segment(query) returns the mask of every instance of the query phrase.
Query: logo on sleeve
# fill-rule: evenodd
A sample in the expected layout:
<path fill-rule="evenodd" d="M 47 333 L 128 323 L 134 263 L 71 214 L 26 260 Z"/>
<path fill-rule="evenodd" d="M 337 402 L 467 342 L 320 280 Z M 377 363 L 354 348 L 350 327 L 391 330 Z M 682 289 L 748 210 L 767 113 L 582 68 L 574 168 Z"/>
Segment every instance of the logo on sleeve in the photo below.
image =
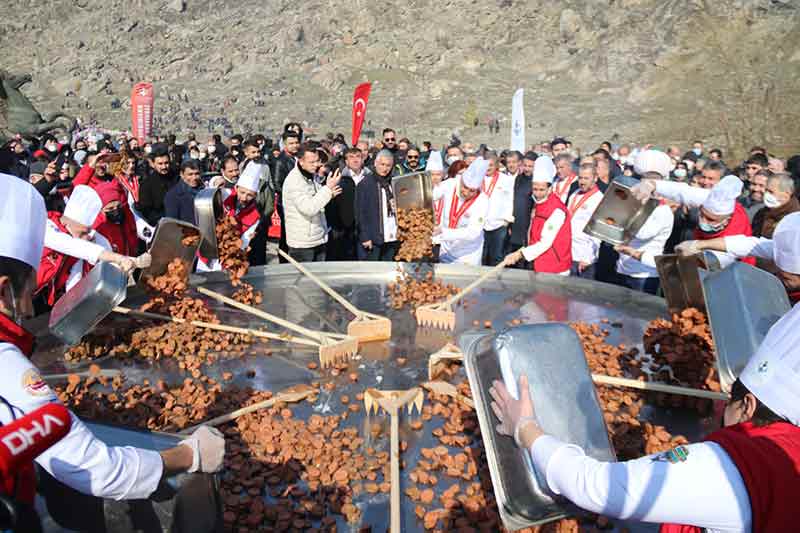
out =
<path fill-rule="evenodd" d="M 679 445 L 674 448 L 662 453 L 655 457 L 655 460 L 660 461 L 668 462 L 674 464 L 685 462 L 688 458 L 689 454 L 689 450 L 683 445 Z"/>
<path fill-rule="evenodd" d="M 22 388 L 29 394 L 35 396 L 46 396 L 51 394 L 51 390 L 45 381 L 41 377 L 39 373 L 36 369 L 29 369 L 23 374 L 22 381 Z"/>

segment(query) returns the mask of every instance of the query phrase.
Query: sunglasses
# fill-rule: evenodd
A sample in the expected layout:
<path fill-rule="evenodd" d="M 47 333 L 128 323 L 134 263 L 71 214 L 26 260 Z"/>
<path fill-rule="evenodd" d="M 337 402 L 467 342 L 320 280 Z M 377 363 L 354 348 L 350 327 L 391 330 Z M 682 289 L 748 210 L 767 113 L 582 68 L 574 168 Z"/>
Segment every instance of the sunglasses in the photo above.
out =
<path fill-rule="evenodd" d="M 412 160 L 417 160 L 420 158 L 417 156 L 407 156 L 407 159 Z"/>
<path fill-rule="evenodd" d="M 395 140 L 395 138 L 393 137 L 389 138 L 384 138 L 384 142 L 394 142 Z"/>

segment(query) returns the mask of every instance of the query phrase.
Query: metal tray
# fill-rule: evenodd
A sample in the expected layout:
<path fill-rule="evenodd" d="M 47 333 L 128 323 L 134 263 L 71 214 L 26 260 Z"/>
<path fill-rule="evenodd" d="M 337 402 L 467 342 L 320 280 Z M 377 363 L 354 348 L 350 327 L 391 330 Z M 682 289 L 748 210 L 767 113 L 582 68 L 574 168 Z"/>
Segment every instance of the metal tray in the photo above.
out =
<path fill-rule="evenodd" d="M 632 240 L 636 234 L 659 204 L 657 200 L 651 199 L 644 205 L 631 194 L 631 189 L 639 181 L 629 177 L 623 176 L 614 179 L 611 183 L 591 218 L 584 228 L 584 232 L 613 245 L 626 244 Z"/>
<path fill-rule="evenodd" d="M 743 262 L 737 262 L 720 271 L 701 275 L 703 291 L 716 354 L 717 367 L 722 390 L 728 391 L 751 357 L 756 351 L 772 325 L 792 308 L 783 284 L 772 274 Z"/>
<path fill-rule="evenodd" d="M 503 523 L 511 531 L 540 524 L 561 518 L 575 511 L 571 503 L 554 495 L 547 489 L 543 474 L 535 471 L 528 454 L 518 449 L 512 439 L 495 433 L 496 420 L 490 406 L 491 398 L 488 391 L 494 379 L 504 379 L 512 394 L 516 395 L 516 384 L 520 375 L 527 374 L 538 420 L 545 432 L 561 440 L 581 446 L 588 455 L 602 461 L 615 461 L 615 456 L 579 338 L 569 326 L 559 323 L 544 323 L 510 328 L 496 335 L 465 334 L 458 340 L 465 357 L 465 367 L 473 395 L 496 498 Z"/>
<path fill-rule="evenodd" d="M 49 330 L 66 344 L 71 345 L 77 344 L 85 334 L 90 331 L 121 302 L 125 300 L 127 290 L 128 276 L 113 264 L 106 262 L 99 262 L 73 287 L 62 296 L 55 304 L 51 312 L 49 322 Z"/>
<path fill-rule="evenodd" d="M 151 265 L 142 272 L 140 279 L 143 280 L 149 277 L 154 277 L 164 274 L 167 270 L 167 265 L 177 257 L 186 265 L 188 273 L 192 271 L 195 257 L 200 243 L 190 246 L 184 245 L 182 241 L 185 237 L 200 236 L 200 231 L 196 226 L 180 220 L 169 218 L 163 218 L 159 221 L 149 252 L 152 258 Z"/>
<path fill-rule="evenodd" d="M 392 178 L 392 186 L 395 202 L 398 209 L 425 208 L 432 209 L 433 202 L 432 197 L 432 190 L 431 177 L 429 172 L 418 172 Z"/>
<path fill-rule="evenodd" d="M 691 307 L 705 310 L 705 302 L 700 275 L 700 270 L 715 271 L 720 270 L 719 259 L 711 252 L 705 251 L 698 254 L 687 257 L 671 254 L 660 255 L 655 257 L 656 267 L 658 271 L 661 285 L 668 307 L 672 311 L 680 310 Z"/>
<path fill-rule="evenodd" d="M 222 213 L 222 204 L 221 189 L 217 188 L 208 188 L 199 192 L 195 197 L 194 202 L 195 216 L 202 238 L 199 249 L 201 255 L 207 259 L 218 259 L 218 244 L 216 240 L 216 223 L 217 219 Z"/>

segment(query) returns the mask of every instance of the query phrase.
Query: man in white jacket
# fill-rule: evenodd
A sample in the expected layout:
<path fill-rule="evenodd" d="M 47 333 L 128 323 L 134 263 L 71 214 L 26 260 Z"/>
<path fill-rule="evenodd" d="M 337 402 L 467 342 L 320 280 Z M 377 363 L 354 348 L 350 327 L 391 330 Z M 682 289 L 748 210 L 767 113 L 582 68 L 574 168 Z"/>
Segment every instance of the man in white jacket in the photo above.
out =
<path fill-rule="evenodd" d="M 483 264 L 487 266 L 496 266 L 503 258 L 508 224 L 513 222 L 514 188 L 515 178 L 511 175 L 501 171 L 498 165 L 497 154 L 491 153 L 486 159 L 488 163 L 487 173 L 483 182 L 482 191 L 488 201 L 488 211 L 484 225 Z"/>
<path fill-rule="evenodd" d="M 319 155 L 313 150 L 302 145 L 296 155 L 297 163 L 287 176 L 282 188 L 286 238 L 290 256 L 301 262 L 310 262 L 325 261 L 328 229 L 324 208 L 334 196 L 341 194 L 339 169 L 332 176 L 328 177 L 324 186 L 316 183 L 314 177 L 320 166 Z"/>
<path fill-rule="evenodd" d="M 595 265 L 598 259 L 601 240 L 586 233 L 583 230 L 604 196 L 598 187 L 595 167 L 593 163 L 585 163 L 580 166 L 577 180 L 579 187 L 569 197 L 566 203 L 570 218 L 572 233 L 572 260 L 571 275 L 593 280 L 595 272 Z"/>

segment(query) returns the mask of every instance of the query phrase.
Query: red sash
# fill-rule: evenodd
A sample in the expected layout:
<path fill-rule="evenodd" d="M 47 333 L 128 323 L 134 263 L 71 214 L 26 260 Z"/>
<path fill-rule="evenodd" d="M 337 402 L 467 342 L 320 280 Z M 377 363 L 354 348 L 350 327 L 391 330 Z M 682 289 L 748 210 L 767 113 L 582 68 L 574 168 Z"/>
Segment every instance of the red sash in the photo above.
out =
<path fill-rule="evenodd" d="M 139 201 L 139 190 L 140 186 L 139 182 L 139 178 L 134 173 L 129 180 L 124 174 L 121 173 L 116 176 L 117 179 L 132 196 L 135 203 Z"/>
<path fill-rule="evenodd" d="M 495 171 L 495 172 L 491 179 L 488 187 L 486 186 L 485 179 L 482 185 L 482 189 L 484 193 L 490 198 L 499 178 L 499 171 Z"/>
<path fill-rule="evenodd" d="M 479 195 L 476 195 L 462 204 L 460 208 L 458 206 L 459 199 L 458 190 L 458 183 L 457 183 L 453 190 L 449 215 L 448 227 L 452 230 L 456 228 L 461 217 L 477 199 Z"/>
<path fill-rule="evenodd" d="M 260 215 L 257 209 L 256 202 L 254 201 L 244 208 L 236 212 L 236 195 L 233 191 L 223 202 L 223 208 L 225 215 L 233 217 L 238 223 L 239 235 L 243 235 L 246 231 L 260 220 Z"/>
<path fill-rule="evenodd" d="M 444 201 L 442 197 L 440 199 L 434 202 L 434 208 L 436 224 L 440 226 L 443 210 L 443 205 Z"/>
<path fill-rule="evenodd" d="M 583 206 L 584 203 L 592 196 L 596 193 L 599 192 L 599 188 L 595 185 L 591 190 L 581 195 L 581 199 L 576 202 L 575 200 L 579 195 L 578 193 L 574 194 L 570 200 L 568 207 L 569 213 L 572 215 Z"/>
<path fill-rule="evenodd" d="M 79 259 L 61 253 L 44 246 L 40 265 L 37 274 L 37 288 L 34 294 L 38 294 L 47 289 L 47 303 L 52 306 L 55 302 L 56 296 L 60 296 L 65 290 L 70 271 L 74 265 Z M 61 212 L 49 211 L 48 217 L 58 228 L 62 233 L 69 234 L 68 229 L 60 222 Z M 91 265 L 84 262 L 83 270 L 84 276 L 91 269 Z"/>
<path fill-rule="evenodd" d="M 574 175 L 569 178 L 561 180 L 553 185 L 553 187 L 555 194 L 562 198 L 568 193 L 570 187 L 577 177 L 577 175 Z"/>

